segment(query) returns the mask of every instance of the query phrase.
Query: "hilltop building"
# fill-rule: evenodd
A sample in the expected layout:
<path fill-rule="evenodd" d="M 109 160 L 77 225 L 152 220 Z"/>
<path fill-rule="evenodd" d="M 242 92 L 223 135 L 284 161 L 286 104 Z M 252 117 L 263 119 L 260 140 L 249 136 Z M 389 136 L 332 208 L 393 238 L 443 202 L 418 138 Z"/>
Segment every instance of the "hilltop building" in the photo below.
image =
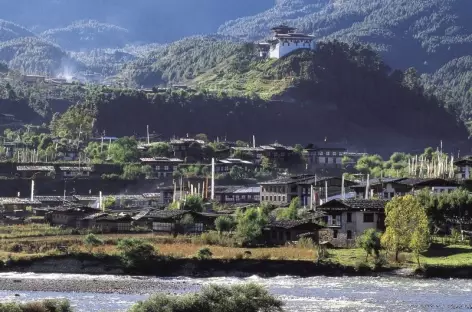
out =
<path fill-rule="evenodd" d="M 270 57 L 268 58 L 278 59 L 296 50 L 301 49 L 315 49 L 314 40 L 315 40 L 314 36 L 308 35 L 301 33 L 297 32 L 297 29 L 284 25 L 283 25 L 272 28 L 273 34 L 273 38 L 267 42 L 261 43 L 258 44 L 260 56 L 265 58 Z"/>

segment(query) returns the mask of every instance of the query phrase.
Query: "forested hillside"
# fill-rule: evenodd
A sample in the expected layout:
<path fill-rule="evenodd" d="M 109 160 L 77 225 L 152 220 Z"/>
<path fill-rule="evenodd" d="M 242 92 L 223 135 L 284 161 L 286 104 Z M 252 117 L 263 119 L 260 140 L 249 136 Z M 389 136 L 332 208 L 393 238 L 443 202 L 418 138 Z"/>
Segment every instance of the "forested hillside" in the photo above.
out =
<path fill-rule="evenodd" d="M 17 24 L 8 21 L 2 20 L 0 18 L 0 42 L 5 41 L 7 41 L 23 37 L 34 37 L 35 35 L 31 32 Z"/>
<path fill-rule="evenodd" d="M 41 37 L 47 40 L 55 43 L 67 50 L 71 50 L 80 51 L 85 49 L 108 48 L 119 48 L 124 46 L 132 41 L 128 30 L 118 26 L 109 24 L 101 23 L 97 21 L 88 20 L 86 21 L 78 21 L 66 27 L 62 28 L 49 29 L 41 34 Z"/>
<path fill-rule="evenodd" d="M 77 69 L 82 65 L 69 57 L 60 47 L 37 37 L 25 37 L 4 42 L 0 42 L 0 61 L 7 63 L 10 68 L 15 69 L 27 74 L 40 74 L 55 75 L 60 73 L 66 68 L 72 68 Z"/>

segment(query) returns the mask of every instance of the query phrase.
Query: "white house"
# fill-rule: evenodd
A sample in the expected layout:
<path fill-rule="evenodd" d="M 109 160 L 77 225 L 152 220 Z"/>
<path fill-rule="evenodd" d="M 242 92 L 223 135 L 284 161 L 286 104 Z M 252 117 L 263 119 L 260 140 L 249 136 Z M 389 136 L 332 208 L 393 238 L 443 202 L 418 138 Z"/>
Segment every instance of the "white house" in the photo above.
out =
<path fill-rule="evenodd" d="M 273 33 L 273 38 L 267 42 L 258 44 L 260 55 L 262 57 L 267 57 L 271 58 L 278 59 L 296 50 L 301 49 L 315 49 L 315 40 L 314 36 L 308 35 L 302 33 L 298 33 L 296 28 L 289 27 L 284 25 L 276 27 L 272 28 Z"/>

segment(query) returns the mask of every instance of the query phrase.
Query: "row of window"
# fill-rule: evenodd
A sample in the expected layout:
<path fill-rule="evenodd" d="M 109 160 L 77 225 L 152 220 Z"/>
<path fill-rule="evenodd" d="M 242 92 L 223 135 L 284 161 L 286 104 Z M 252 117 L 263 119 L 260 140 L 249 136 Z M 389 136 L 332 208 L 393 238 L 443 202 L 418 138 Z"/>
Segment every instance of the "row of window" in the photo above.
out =
<path fill-rule="evenodd" d="M 169 165 L 163 166 L 157 165 L 153 168 L 157 171 L 160 171 L 161 169 L 162 167 L 164 171 L 174 171 L 174 166 L 167 166 Z"/>
<path fill-rule="evenodd" d="M 286 196 L 261 196 L 261 200 L 264 201 L 270 201 L 285 202 L 286 200 Z"/>
<path fill-rule="evenodd" d="M 345 152 L 332 152 L 328 151 L 324 152 L 322 151 L 318 151 L 320 152 L 315 152 L 314 155 L 323 156 L 344 156 Z"/>
<path fill-rule="evenodd" d="M 284 186 L 265 186 L 267 187 L 262 187 L 262 192 L 279 193 L 286 193 L 286 187 Z"/>
<path fill-rule="evenodd" d="M 340 226 L 341 224 L 341 216 L 339 215 L 335 216 L 328 216 L 328 225 L 335 226 Z M 363 216 L 363 222 L 366 223 L 374 223 L 374 213 L 364 213 Z M 347 213 L 346 223 L 352 223 L 352 213 Z"/>

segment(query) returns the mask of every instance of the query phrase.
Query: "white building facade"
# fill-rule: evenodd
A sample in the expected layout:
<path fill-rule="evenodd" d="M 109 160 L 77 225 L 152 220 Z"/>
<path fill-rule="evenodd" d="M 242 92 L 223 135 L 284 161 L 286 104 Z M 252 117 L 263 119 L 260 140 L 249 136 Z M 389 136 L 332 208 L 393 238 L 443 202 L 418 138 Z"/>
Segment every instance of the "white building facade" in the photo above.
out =
<path fill-rule="evenodd" d="M 297 29 L 283 25 L 271 29 L 274 33 L 273 38 L 266 43 L 260 43 L 259 45 L 260 57 L 268 57 L 274 59 L 278 59 L 296 50 L 301 49 L 315 49 L 315 40 L 314 36 L 304 34 L 296 32 Z"/>

